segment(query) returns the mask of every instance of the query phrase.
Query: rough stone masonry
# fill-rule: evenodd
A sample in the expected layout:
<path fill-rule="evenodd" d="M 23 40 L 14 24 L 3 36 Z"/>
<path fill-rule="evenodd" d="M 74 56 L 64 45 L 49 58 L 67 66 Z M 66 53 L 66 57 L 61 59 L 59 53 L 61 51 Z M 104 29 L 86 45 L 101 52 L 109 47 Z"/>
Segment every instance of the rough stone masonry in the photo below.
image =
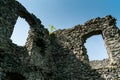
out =
<path fill-rule="evenodd" d="M 28 12 L 20 3 L 15 0 L 0 0 L 0 80 L 120 80 L 120 43 L 120 30 L 117 28 L 116 23 L 116 19 L 109 15 L 105 17 L 101 18 L 100 17 L 92 19 L 88 21 L 83 25 L 77 25 L 74 27 L 69 29 L 57 30 L 51 34 L 50 35 L 48 30 L 44 28 L 44 27 L 41 23 L 41 22 L 35 15 Z M 105 45 L 109 58 L 104 60 L 98 61 L 89 61 L 88 55 L 87 54 L 87 50 L 84 45 L 84 44 L 88 38 L 94 35 L 98 35 L 98 34 L 102 35 Z M 30 26 L 29 34 L 26 42 L 25 46 L 19 46 L 13 43 L 11 39 L 10 38 L 13 32 L 18 17 L 24 18 Z"/>

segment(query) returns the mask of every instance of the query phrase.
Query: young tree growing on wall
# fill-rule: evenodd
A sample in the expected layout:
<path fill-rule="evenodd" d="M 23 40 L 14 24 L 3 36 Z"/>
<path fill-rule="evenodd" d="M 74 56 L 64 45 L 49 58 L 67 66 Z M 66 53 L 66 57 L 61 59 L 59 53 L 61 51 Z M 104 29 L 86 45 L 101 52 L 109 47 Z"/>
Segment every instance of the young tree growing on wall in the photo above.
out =
<path fill-rule="evenodd" d="M 53 25 L 49 25 L 50 28 L 49 33 L 50 34 L 54 33 L 52 32 L 56 30 L 56 29 Z"/>

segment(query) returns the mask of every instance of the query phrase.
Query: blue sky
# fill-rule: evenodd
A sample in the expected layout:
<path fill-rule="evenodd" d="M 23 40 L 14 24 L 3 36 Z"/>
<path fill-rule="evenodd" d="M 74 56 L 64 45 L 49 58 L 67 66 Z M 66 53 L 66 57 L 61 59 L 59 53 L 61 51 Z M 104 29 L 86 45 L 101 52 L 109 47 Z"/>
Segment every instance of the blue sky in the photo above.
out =
<path fill-rule="evenodd" d="M 41 20 L 43 25 L 47 28 L 49 28 L 48 24 L 49 25 L 53 25 L 57 28 L 56 29 L 70 28 L 76 26 L 74 25 L 83 24 L 87 21 L 93 18 L 98 17 L 103 17 L 107 15 L 111 15 L 117 19 L 117 26 L 120 27 L 120 7 L 119 9 L 120 0 L 16 0 L 18 1 L 23 5 L 25 6 L 27 10 L 31 13 L 33 13 Z M 106 57 L 107 57 L 106 49 L 105 49 L 103 40 L 101 36 L 99 34 L 98 36 L 94 36 L 88 39 L 87 40 L 85 46 L 87 47 L 88 53 L 90 60 L 99 59 L 97 58 L 102 59 Z M 23 19 L 19 18 L 16 24 L 14 31 L 14 33 L 11 38 L 13 41 L 15 43 L 19 45 L 24 45 L 25 43 L 25 42 L 29 28 L 29 25 Z M 95 46 L 97 47 L 94 47 Z"/>

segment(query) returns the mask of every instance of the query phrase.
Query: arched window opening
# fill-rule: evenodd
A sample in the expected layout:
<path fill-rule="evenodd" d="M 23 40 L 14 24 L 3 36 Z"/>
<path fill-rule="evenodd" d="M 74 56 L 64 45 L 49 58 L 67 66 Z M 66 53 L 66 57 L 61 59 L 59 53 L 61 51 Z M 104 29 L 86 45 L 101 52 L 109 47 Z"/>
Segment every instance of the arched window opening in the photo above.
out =
<path fill-rule="evenodd" d="M 19 17 L 15 25 L 13 33 L 11 37 L 12 42 L 20 46 L 24 46 L 27 38 L 29 29 L 29 25 L 25 20 L 25 19 Z"/>
<path fill-rule="evenodd" d="M 102 60 L 108 58 L 108 56 L 106 48 L 104 44 L 104 43 L 103 39 L 101 35 L 96 35 L 94 36 L 93 36 L 87 39 L 85 44 L 86 50 L 87 48 L 87 53 L 89 57 L 90 62 L 91 61 L 96 60 Z"/>

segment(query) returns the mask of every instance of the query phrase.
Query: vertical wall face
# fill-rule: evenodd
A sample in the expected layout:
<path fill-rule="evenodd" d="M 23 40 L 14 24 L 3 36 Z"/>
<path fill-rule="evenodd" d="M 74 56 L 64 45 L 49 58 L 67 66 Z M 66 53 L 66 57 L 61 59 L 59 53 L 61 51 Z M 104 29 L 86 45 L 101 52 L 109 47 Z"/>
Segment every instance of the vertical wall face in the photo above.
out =
<path fill-rule="evenodd" d="M 50 38 L 48 30 L 44 28 L 44 27 L 41 23 L 41 21 L 32 14 L 29 13 L 21 4 L 14 0 L 0 0 L 0 45 L 0 72 L 3 73 L 3 72 L 6 74 L 5 72 L 13 72 L 18 73 L 23 75 L 29 80 L 41 79 L 43 80 L 48 78 L 51 79 L 48 77 L 46 77 L 48 73 L 50 73 L 49 60 L 50 54 L 51 56 L 49 49 L 50 51 L 49 44 L 50 46 L 50 42 L 49 38 Z M 16 45 L 11 42 L 10 38 L 12 34 L 14 28 L 15 22 L 16 24 L 17 19 L 19 16 L 25 19 L 28 23 L 30 25 L 30 29 L 28 38 L 26 44 L 27 45 L 23 47 L 19 46 Z M 1 80 L 1 76 L 0 79 Z"/>
<path fill-rule="evenodd" d="M 119 43 L 120 39 L 120 34 L 119 29 L 114 25 L 110 25 L 112 26 L 108 26 L 110 27 L 108 28 L 103 31 L 104 41 L 105 41 L 108 54 L 111 61 L 110 64 L 116 66 L 114 65 L 119 66 L 120 62 L 120 47 Z"/>
<path fill-rule="evenodd" d="M 12 1 L 2 0 L 0 2 L 0 31 L 4 31 L 2 32 L 0 32 L 0 36 L 3 36 L 7 38 L 10 38 L 12 34 L 14 26 L 16 22 L 17 17 L 18 17 L 16 13 L 17 12 L 17 8 L 14 6 L 16 6 L 15 1 L 11 0 Z"/>
<path fill-rule="evenodd" d="M 12 1 L 4 0 L 0 0 L 0 45 L 1 43 L 0 47 L 1 49 L 5 49 L 5 47 L 10 47 L 6 45 L 8 44 L 7 43 L 10 41 L 8 39 L 11 37 L 15 22 L 16 22 L 18 15 L 17 17 L 16 11 L 17 13 L 17 8 L 14 6 L 16 6 L 15 1 L 11 0 Z"/>
<path fill-rule="evenodd" d="M 119 29 L 115 26 L 115 22 L 116 23 L 114 18 L 110 16 L 106 16 L 105 18 L 99 18 L 93 19 L 87 22 L 83 25 L 79 25 L 71 29 L 60 31 L 62 32 L 58 31 L 57 34 L 58 32 L 57 36 L 60 41 L 61 42 L 62 42 L 65 47 L 70 49 L 76 56 L 77 57 L 82 61 L 86 63 L 90 63 L 89 62 L 87 55 L 87 52 L 85 47 L 84 44 L 85 43 L 87 38 L 92 37 L 90 36 L 101 34 L 103 37 L 103 39 L 105 43 L 107 51 L 109 56 L 110 64 L 114 64 L 114 65 L 118 66 L 119 62 L 119 43 L 118 45 L 119 41 L 119 35 L 120 37 Z M 66 41 L 67 39 L 67 43 Z M 62 37 L 64 38 L 61 38 Z"/>
<path fill-rule="evenodd" d="M 56 62 L 59 66 L 60 64 L 62 65 L 57 68 L 61 71 L 63 71 L 62 75 L 63 74 L 65 75 L 64 73 L 68 74 L 67 77 L 69 77 L 68 79 L 76 79 L 77 78 L 79 80 L 79 79 L 83 79 L 84 80 L 84 78 L 78 78 L 73 75 L 72 75 L 69 73 L 75 74 L 80 76 L 82 76 L 74 72 L 79 72 L 81 71 L 81 74 L 84 73 L 85 70 L 86 72 L 88 68 L 87 67 L 86 69 L 84 64 L 88 64 L 89 66 L 89 61 L 86 49 L 84 45 L 84 42 L 85 44 L 87 38 L 91 37 L 91 36 L 100 34 L 102 35 L 109 58 L 109 60 L 104 61 L 104 60 L 99 63 L 98 65 L 102 65 L 98 67 L 96 63 L 95 65 L 97 69 L 101 68 L 105 68 L 114 66 L 119 67 L 120 58 L 120 52 L 119 54 L 120 49 L 119 44 L 119 39 L 120 35 L 119 30 L 115 25 L 116 21 L 113 17 L 109 16 L 104 17 L 106 18 L 98 18 L 92 19 L 84 24 L 85 25 L 80 25 L 76 26 L 73 28 L 69 29 L 59 30 L 55 32 L 57 40 L 56 40 L 61 47 L 62 45 L 62 49 L 60 48 L 59 48 L 55 50 L 56 52 L 57 50 L 56 55 L 61 55 L 58 57 L 56 56 L 57 59 Z M 102 73 L 105 77 L 106 73 L 114 74 L 113 72 L 105 72 L 104 69 L 103 69 L 103 73 Z M 116 78 L 112 75 L 110 79 L 117 79 L 120 77 L 116 76 Z M 82 69 L 84 69 L 84 71 L 82 72 L 81 68 Z M 84 68 L 82 66 L 80 65 L 84 65 Z M 93 78 L 91 77 L 91 79 L 95 79 Z M 89 69 L 88 74 L 90 71 Z M 97 78 L 98 80 L 100 79 L 98 78 Z M 67 71 L 69 72 L 64 72 Z M 118 74 L 117 71 L 116 73 Z M 58 49 L 59 51 L 57 51 Z M 75 60 L 75 64 L 74 62 Z M 104 63 L 105 61 L 105 65 Z M 61 75 L 60 73 L 59 75 Z M 70 76 L 68 76 L 69 74 Z M 71 76 L 72 76 L 71 78 L 70 77 Z M 107 79 L 106 77 L 105 79 Z M 77 68 L 77 71 L 76 70 Z M 93 72 L 94 74 L 94 71 Z M 86 74 L 87 76 L 87 73 Z"/>

